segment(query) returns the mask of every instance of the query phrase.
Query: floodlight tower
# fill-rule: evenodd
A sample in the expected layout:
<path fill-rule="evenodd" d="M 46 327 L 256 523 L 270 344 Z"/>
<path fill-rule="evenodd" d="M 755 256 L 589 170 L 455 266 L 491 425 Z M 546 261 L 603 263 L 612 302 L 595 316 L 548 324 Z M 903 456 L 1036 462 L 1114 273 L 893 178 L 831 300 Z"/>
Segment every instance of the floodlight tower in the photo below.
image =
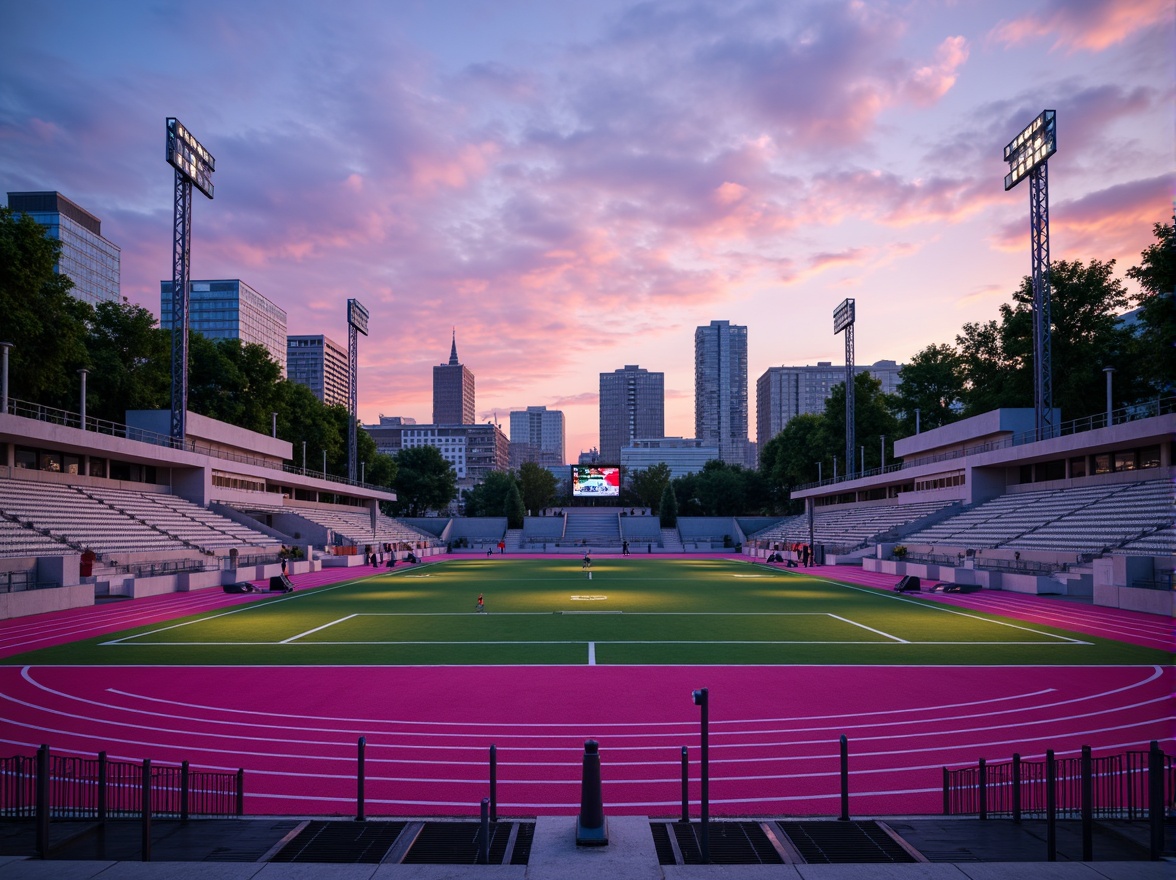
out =
<path fill-rule="evenodd" d="M 854 369 L 854 343 L 855 299 L 847 298 L 834 310 L 834 334 L 845 332 L 845 374 L 846 428 L 846 478 L 853 477 L 853 468 L 855 445 L 855 392 Z"/>
<path fill-rule="evenodd" d="M 369 311 L 356 299 L 349 299 L 347 312 L 349 332 L 348 346 L 349 358 L 349 380 L 348 477 L 353 483 L 356 478 L 356 465 L 358 457 L 357 424 L 357 358 L 358 334 L 368 335 L 368 327 Z"/>
<path fill-rule="evenodd" d="M 1004 190 L 1009 191 L 1028 175 L 1030 182 L 1030 213 L 1032 280 L 1034 298 L 1033 325 L 1035 424 L 1038 440 L 1054 436 L 1054 415 L 1052 403 L 1052 363 L 1051 346 L 1049 224 L 1047 159 L 1056 152 L 1056 114 L 1054 110 L 1045 110 L 1004 148 L 1004 157 L 1011 169 L 1004 179 Z"/>
<path fill-rule="evenodd" d="M 211 178 L 215 168 L 215 160 L 207 151 L 175 117 L 166 119 L 167 133 L 166 159 L 175 169 L 173 243 L 172 298 L 172 365 L 171 437 L 183 443 L 186 433 L 186 419 L 188 380 L 189 293 L 192 184 L 212 200 L 214 189 Z"/>

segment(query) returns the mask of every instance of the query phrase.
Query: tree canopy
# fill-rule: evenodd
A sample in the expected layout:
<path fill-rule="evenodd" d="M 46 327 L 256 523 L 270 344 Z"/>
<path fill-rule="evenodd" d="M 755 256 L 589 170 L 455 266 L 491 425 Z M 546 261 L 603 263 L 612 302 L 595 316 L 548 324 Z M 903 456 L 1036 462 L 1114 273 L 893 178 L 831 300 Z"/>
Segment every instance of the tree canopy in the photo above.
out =
<path fill-rule="evenodd" d="M 397 495 L 395 510 L 400 515 L 419 516 L 431 511 L 445 509 L 453 498 L 456 490 L 456 473 L 437 448 L 432 446 L 402 448 L 395 456 L 397 471 L 393 485 Z"/>

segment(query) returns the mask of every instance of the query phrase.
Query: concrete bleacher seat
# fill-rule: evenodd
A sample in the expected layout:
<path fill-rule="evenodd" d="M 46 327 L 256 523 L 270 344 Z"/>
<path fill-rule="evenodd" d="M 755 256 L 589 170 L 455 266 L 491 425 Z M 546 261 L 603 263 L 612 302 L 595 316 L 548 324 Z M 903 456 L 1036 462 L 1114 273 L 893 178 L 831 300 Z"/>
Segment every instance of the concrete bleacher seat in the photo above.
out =
<path fill-rule="evenodd" d="M 951 502 L 942 501 L 874 505 L 815 512 L 813 519 L 813 538 L 816 543 L 846 546 L 859 545 L 909 523 L 915 523 L 950 506 Z M 807 543 L 809 539 L 808 517 L 799 514 L 751 536 L 758 541 L 789 543 Z"/>

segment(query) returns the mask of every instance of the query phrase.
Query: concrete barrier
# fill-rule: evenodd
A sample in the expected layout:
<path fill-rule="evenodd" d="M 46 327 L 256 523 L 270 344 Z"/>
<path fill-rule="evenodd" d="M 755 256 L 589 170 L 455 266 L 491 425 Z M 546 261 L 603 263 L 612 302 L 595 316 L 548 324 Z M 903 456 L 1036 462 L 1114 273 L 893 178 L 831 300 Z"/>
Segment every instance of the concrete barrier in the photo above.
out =
<path fill-rule="evenodd" d="M 0 619 L 14 618 L 95 605 L 94 584 L 76 584 L 69 586 L 10 592 L 0 594 Z"/>

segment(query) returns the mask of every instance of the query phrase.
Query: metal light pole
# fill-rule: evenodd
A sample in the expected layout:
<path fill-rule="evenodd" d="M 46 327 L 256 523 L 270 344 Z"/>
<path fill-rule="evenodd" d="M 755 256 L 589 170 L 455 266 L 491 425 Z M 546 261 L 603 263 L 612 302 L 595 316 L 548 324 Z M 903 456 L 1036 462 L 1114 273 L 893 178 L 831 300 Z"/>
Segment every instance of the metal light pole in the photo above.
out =
<path fill-rule="evenodd" d="M 1115 367 L 1105 367 L 1103 371 L 1106 375 L 1106 427 L 1112 426 L 1112 414 L 1113 410 L 1112 399 L 1112 378 L 1115 371 Z"/>
<path fill-rule="evenodd" d="M 1030 184 L 1030 225 L 1033 307 L 1034 399 L 1037 440 L 1054 437 L 1054 422 L 1052 385 L 1050 248 L 1049 243 L 1048 160 L 1057 150 L 1056 113 L 1052 108 L 1043 111 L 1004 148 L 1004 158 L 1011 168 L 1003 180 L 1006 192 L 1028 177 Z"/>
<path fill-rule="evenodd" d="M 278 412 L 271 412 L 272 420 L 272 437 L 276 438 L 277 420 Z"/>
<path fill-rule="evenodd" d="M 919 434 L 921 431 L 920 418 L 921 414 L 921 410 L 918 408 L 915 409 L 916 423 L 916 434 Z"/>
<path fill-rule="evenodd" d="M 9 395 L 9 350 L 13 347 L 13 343 L 9 342 L 0 342 L 0 349 L 2 349 L 2 362 L 0 362 L 0 415 L 6 415 L 8 411 Z"/>
<path fill-rule="evenodd" d="M 823 481 L 822 470 L 822 462 L 818 461 L 817 463 L 818 471 L 818 483 L 821 483 Z"/>
<path fill-rule="evenodd" d="M 880 470 L 885 470 L 885 435 L 880 435 Z"/>
<path fill-rule="evenodd" d="M 307 443 L 304 439 L 302 442 L 302 469 L 304 476 L 306 472 L 306 451 Z"/>
<path fill-rule="evenodd" d="M 700 810 L 700 842 L 701 860 L 703 864 L 709 864 L 709 744 L 708 738 L 709 716 L 709 700 L 707 687 L 692 691 L 693 704 L 700 706 L 701 720 L 700 769 L 701 787 Z"/>
<path fill-rule="evenodd" d="M 86 430 L 86 418 L 87 414 L 86 407 L 88 369 L 84 368 L 77 369 L 80 379 L 80 426 L 82 431 Z"/>

